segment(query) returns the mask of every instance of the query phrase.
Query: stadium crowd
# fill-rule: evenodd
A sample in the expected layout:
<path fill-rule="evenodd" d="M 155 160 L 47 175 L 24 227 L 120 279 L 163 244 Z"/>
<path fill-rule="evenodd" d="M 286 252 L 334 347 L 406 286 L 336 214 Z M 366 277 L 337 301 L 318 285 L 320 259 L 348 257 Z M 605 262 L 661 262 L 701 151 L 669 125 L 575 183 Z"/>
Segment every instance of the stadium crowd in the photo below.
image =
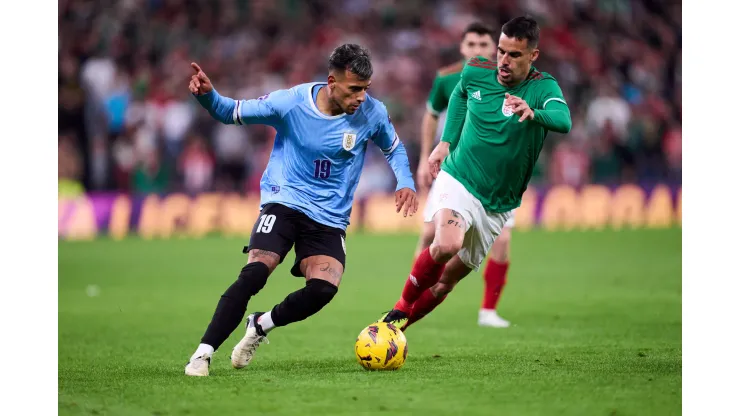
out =
<path fill-rule="evenodd" d="M 191 61 L 199 62 L 221 94 L 237 98 L 255 98 L 273 90 L 305 82 L 326 80 L 326 60 L 333 47 L 349 42 L 369 47 L 375 70 L 370 94 L 385 102 L 398 133 L 407 147 L 413 173 L 418 162 L 420 124 L 429 90 L 437 69 L 461 59 L 458 51 L 461 32 L 468 23 L 479 19 L 496 29 L 513 16 L 528 12 L 543 26 L 537 68 L 555 75 L 572 111 L 573 127 L 568 135 L 549 134 L 532 184 L 566 184 L 644 182 L 681 182 L 681 2 L 653 0 L 523 0 L 519 2 L 484 0 L 122 0 L 112 3 L 90 0 L 59 0 L 59 166 L 60 192 L 124 190 L 131 193 L 198 192 L 213 190 L 256 192 L 271 149 L 275 130 L 266 126 L 228 127 L 215 122 L 190 95 L 187 86 Z M 380 151 L 369 151 L 359 193 L 393 191 L 396 182 Z"/>

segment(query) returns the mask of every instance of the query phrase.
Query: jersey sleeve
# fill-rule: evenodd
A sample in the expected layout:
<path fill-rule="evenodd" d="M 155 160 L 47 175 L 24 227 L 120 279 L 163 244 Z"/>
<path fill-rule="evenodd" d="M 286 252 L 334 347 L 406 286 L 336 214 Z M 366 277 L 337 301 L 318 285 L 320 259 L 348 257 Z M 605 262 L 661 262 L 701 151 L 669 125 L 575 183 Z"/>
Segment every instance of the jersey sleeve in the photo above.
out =
<path fill-rule="evenodd" d="M 239 125 L 250 124 L 263 124 L 275 126 L 279 123 L 292 107 L 296 101 L 296 92 L 292 89 L 277 90 L 256 99 L 244 100 L 237 100 L 233 113 L 234 123 Z"/>
<path fill-rule="evenodd" d="M 236 100 L 221 95 L 214 89 L 207 94 L 195 96 L 199 103 L 217 120 L 225 124 L 235 124 L 239 125 L 250 124 L 263 124 L 273 126 L 277 126 L 296 101 L 296 94 L 294 90 L 279 90 L 256 99 L 244 100 Z"/>
<path fill-rule="evenodd" d="M 554 101 L 567 105 L 561 89 L 555 79 L 547 78 L 538 82 L 538 104 L 537 108 L 545 110 L 548 104 Z"/>
<path fill-rule="evenodd" d="M 446 109 L 448 104 L 448 100 L 444 93 L 442 78 L 439 74 L 435 77 L 426 105 L 427 105 L 427 110 L 432 114 L 438 117 L 440 113 Z"/>
<path fill-rule="evenodd" d="M 538 82 L 538 86 L 537 104 L 534 109 L 534 121 L 549 130 L 564 134 L 569 132 L 572 126 L 572 122 L 570 112 L 561 89 L 555 80 L 551 78 L 547 78 Z"/>

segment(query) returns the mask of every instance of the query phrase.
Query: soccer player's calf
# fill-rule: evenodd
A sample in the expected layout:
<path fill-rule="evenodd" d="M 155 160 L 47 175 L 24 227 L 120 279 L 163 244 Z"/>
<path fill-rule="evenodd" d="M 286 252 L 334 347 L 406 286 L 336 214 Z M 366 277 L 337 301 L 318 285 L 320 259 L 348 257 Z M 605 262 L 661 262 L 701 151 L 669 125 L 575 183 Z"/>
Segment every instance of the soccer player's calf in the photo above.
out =
<path fill-rule="evenodd" d="M 461 280 L 469 274 L 472 270 L 463 263 L 459 256 L 455 255 L 452 259 L 448 261 L 438 282 L 423 292 L 418 299 L 414 302 L 408 315 L 408 319 L 402 330 L 404 330 L 412 324 L 420 320 L 432 311 L 445 300 L 447 296 Z"/>
<path fill-rule="evenodd" d="M 391 311 L 381 319 L 386 322 L 393 322 L 401 326 L 402 330 L 423 318 L 443 302 L 456 285 L 474 269 L 478 268 L 493 243 L 500 232 L 508 214 L 493 216 L 495 225 L 491 226 L 478 219 L 475 223 L 467 219 L 458 211 L 448 208 L 441 208 L 434 214 L 435 236 L 431 245 L 419 254 L 406 281 L 400 298 Z M 466 237 L 467 230 L 472 232 Z"/>
<path fill-rule="evenodd" d="M 306 286 L 292 293 L 266 313 L 256 312 L 248 317 L 246 334 L 233 350 L 231 358 L 233 368 L 243 368 L 248 364 L 259 344 L 272 329 L 303 320 L 317 313 L 333 299 L 337 292 L 344 269 L 345 254 L 343 240 L 345 235 L 343 230 L 319 224 L 300 212 L 279 204 L 267 204 L 261 212 L 260 218 L 255 224 L 250 240 L 250 246 L 244 249 L 249 253 L 248 264 L 243 268 L 238 278 L 221 297 L 215 312 L 198 348 L 191 358 L 191 362 L 202 356 L 210 357 L 239 325 L 245 315 L 249 300 L 263 288 L 268 277 L 283 260 L 295 242 L 296 260 L 291 272 L 294 276 L 306 278 Z"/>
<path fill-rule="evenodd" d="M 506 328 L 511 324 L 499 316 L 496 309 L 503 290 L 507 282 L 507 274 L 509 267 L 509 257 L 513 223 L 513 216 L 505 225 L 501 233 L 496 239 L 491 249 L 490 255 L 483 272 L 484 288 L 482 301 L 478 319 L 479 325 L 500 328 Z M 435 226 L 433 222 L 425 222 L 422 227 L 422 231 L 419 237 L 413 260 L 415 262 L 423 250 L 429 248 L 434 240 L 435 232 Z M 428 300 L 428 296 L 420 298 Z M 441 298 L 440 302 L 445 299 Z"/>
<path fill-rule="evenodd" d="M 505 226 L 491 248 L 491 252 L 483 273 L 484 285 L 484 291 L 478 321 L 479 325 L 498 328 L 505 328 L 510 326 L 509 322 L 499 316 L 496 309 L 503 290 L 507 282 L 507 274 L 509 267 L 509 256 L 513 223 L 513 217 Z"/>
<path fill-rule="evenodd" d="M 416 259 L 409 276 L 405 284 L 400 298 L 392 310 L 385 318 L 385 322 L 399 321 L 408 318 L 412 311 L 412 307 L 426 291 L 440 281 L 448 261 L 452 259 L 462 248 L 466 230 L 466 221 L 460 213 L 454 210 L 445 208 L 438 211 L 434 214 L 433 221 L 435 229 L 434 240 L 428 248 L 423 249 Z M 432 300 L 427 296 L 426 303 Z"/>
<path fill-rule="evenodd" d="M 442 209 L 434 215 L 435 238 L 429 248 L 424 249 L 417 258 L 412 269 L 411 274 L 404 287 L 401 297 L 395 306 L 396 309 L 408 314 L 413 304 L 424 291 L 438 282 L 445 268 L 446 263 L 459 251 L 462 246 L 466 228 L 465 221 L 458 212 L 448 209 Z"/>

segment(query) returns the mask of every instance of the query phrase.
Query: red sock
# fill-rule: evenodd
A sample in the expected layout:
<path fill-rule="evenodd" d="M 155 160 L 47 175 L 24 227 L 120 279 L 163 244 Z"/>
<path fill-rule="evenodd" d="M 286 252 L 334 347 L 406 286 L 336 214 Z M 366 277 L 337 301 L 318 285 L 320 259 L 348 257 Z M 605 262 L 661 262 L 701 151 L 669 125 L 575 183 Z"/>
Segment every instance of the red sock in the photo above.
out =
<path fill-rule="evenodd" d="M 435 297 L 431 290 L 427 288 L 423 293 L 419 299 L 414 303 L 405 328 L 413 323 L 421 319 L 428 314 L 444 301 L 447 296 L 447 293 L 439 298 Z"/>
<path fill-rule="evenodd" d="M 401 297 L 394 307 L 396 309 L 408 313 L 411 311 L 411 307 L 424 291 L 438 282 L 445 267 L 445 263 L 437 264 L 431 256 L 428 248 L 421 252 L 415 262 L 410 275 L 405 284 Z"/>
<path fill-rule="evenodd" d="M 509 262 L 499 263 L 490 258 L 484 271 L 484 279 L 485 285 L 482 306 L 483 309 L 496 309 L 501 293 L 506 283 L 506 278 Z"/>

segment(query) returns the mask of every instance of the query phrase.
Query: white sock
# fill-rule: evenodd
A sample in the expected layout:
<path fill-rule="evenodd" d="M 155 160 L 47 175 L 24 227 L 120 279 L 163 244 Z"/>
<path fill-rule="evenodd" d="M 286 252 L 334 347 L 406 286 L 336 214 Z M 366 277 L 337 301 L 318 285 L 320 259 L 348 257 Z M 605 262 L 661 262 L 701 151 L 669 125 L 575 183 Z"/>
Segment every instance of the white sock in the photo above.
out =
<path fill-rule="evenodd" d="M 209 355 L 207 356 L 212 356 L 214 352 L 214 348 L 210 345 L 201 343 L 191 358 L 191 361 L 196 358 L 203 356 L 205 354 Z"/>
<path fill-rule="evenodd" d="M 271 315 L 271 311 L 261 315 L 258 319 L 257 322 L 261 327 L 264 332 L 267 333 L 275 327 L 275 325 L 272 319 Z"/>

